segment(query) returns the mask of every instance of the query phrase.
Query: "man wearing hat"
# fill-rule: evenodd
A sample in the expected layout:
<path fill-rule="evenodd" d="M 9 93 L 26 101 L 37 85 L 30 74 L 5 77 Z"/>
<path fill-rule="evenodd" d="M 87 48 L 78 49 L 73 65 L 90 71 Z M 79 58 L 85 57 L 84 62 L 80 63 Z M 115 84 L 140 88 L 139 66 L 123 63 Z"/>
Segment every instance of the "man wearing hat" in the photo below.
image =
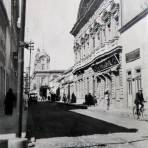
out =
<path fill-rule="evenodd" d="M 139 89 L 137 93 L 136 92 L 136 97 L 134 103 L 136 104 L 137 112 L 138 114 L 139 106 L 140 105 L 141 105 L 140 109 L 144 107 L 144 101 L 145 103 L 142 91 L 142 89 Z"/>

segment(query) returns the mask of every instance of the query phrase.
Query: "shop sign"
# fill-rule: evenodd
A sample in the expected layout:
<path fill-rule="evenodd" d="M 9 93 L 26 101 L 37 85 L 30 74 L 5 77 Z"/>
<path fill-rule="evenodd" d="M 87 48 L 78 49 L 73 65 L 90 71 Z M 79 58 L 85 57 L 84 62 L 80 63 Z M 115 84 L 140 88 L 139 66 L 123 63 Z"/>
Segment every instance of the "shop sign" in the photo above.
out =
<path fill-rule="evenodd" d="M 131 62 L 140 58 L 140 48 L 137 49 L 131 52 L 126 54 L 125 57 L 126 55 L 126 63 L 127 63 Z"/>
<path fill-rule="evenodd" d="M 118 61 L 116 57 L 114 56 L 111 57 L 102 62 L 98 64 L 93 66 L 93 68 L 95 72 L 100 71 L 102 71 L 111 67 L 118 64 Z"/>

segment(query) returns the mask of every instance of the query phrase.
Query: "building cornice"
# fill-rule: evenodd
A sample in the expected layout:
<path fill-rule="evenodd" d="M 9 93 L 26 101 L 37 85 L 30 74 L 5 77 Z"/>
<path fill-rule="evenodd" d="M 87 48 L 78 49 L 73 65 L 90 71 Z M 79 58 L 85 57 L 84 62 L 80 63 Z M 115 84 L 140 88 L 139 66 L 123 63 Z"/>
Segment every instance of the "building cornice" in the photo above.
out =
<path fill-rule="evenodd" d="M 78 71 L 84 69 L 85 69 L 90 66 L 98 60 L 100 60 L 105 57 L 115 53 L 118 52 L 120 52 L 122 50 L 122 46 L 116 46 L 116 47 L 108 52 L 104 52 L 106 53 L 100 55 L 100 56 L 95 57 L 93 60 L 86 64 L 82 66 L 78 67 L 77 67 L 73 70 L 73 74 L 74 74 Z"/>
<path fill-rule="evenodd" d="M 144 10 L 132 19 L 119 29 L 119 32 L 122 33 L 123 33 L 127 30 L 132 26 L 145 17 L 148 13 L 148 8 L 147 8 Z"/>
<path fill-rule="evenodd" d="M 33 72 L 36 74 L 37 73 L 50 73 L 48 74 L 53 73 L 64 73 L 64 70 L 52 70 L 48 71 L 37 71 Z"/>

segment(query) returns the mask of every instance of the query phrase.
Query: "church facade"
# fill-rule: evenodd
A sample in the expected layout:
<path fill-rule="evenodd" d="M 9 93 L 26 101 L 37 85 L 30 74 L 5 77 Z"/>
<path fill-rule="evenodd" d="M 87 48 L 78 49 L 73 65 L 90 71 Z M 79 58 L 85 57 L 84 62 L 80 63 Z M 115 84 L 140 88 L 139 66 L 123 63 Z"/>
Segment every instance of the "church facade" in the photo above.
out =
<path fill-rule="evenodd" d="M 48 93 L 51 87 L 50 84 L 51 80 L 56 78 L 61 75 L 65 71 L 63 70 L 51 70 L 50 67 L 50 56 L 44 51 L 40 51 L 38 48 L 38 51 L 36 55 L 35 54 L 34 70 L 31 80 L 31 91 L 36 92 L 39 94 L 40 94 L 40 88 L 43 87 L 47 89 L 46 93 L 47 92 Z"/>

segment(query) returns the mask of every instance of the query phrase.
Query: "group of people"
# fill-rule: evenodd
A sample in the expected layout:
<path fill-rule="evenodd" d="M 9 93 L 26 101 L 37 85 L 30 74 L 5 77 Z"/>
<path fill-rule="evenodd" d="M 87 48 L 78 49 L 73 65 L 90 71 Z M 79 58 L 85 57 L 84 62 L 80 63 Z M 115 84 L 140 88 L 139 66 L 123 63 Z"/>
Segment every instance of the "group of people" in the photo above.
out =
<path fill-rule="evenodd" d="M 85 95 L 85 100 L 84 104 L 89 106 L 92 105 L 96 105 L 97 103 L 97 101 L 96 96 L 92 96 L 91 93 L 89 93 Z"/>
<path fill-rule="evenodd" d="M 11 88 L 9 88 L 8 93 L 7 91 L 6 96 L 4 102 L 4 113 L 7 115 L 12 115 L 13 113 L 13 109 L 16 105 L 16 97 Z M 145 101 L 143 96 L 142 89 L 138 89 L 140 90 L 136 93 L 135 101 L 134 102 L 136 106 L 137 110 L 137 114 L 138 112 L 138 110 L 142 108 L 144 107 L 144 103 Z M 97 100 L 95 96 L 94 95 L 93 97 L 91 93 L 89 93 L 85 95 L 85 100 L 84 104 L 88 105 L 88 106 L 92 105 L 96 105 L 97 104 Z M 70 100 L 70 96 L 66 96 L 65 92 L 63 95 L 63 100 L 61 100 L 65 103 L 76 103 L 76 97 L 74 93 L 74 91 L 71 96 L 71 98 Z M 110 95 L 109 91 L 105 91 L 104 96 L 105 94 L 105 99 L 107 103 L 107 110 L 109 110 L 110 104 Z M 24 99 L 24 107 L 27 108 L 28 108 L 28 97 L 27 95 L 23 95 Z M 49 100 L 50 99 L 53 103 L 53 101 L 57 101 L 57 98 L 56 94 L 51 94 L 51 97 L 47 99 Z M 59 101 L 60 99 L 60 98 L 58 99 Z M 139 107 L 140 105 L 140 108 Z"/>
<path fill-rule="evenodd" d="M 76 103 L 76 97 L 74 93 L 74 91 L 71 95 L 71 99 L 70 100 L 70 95 L 65 96 L 67 95 L 64 93 L 63 96 L 63 100 L 61 100 L 65 103 Z"/>

